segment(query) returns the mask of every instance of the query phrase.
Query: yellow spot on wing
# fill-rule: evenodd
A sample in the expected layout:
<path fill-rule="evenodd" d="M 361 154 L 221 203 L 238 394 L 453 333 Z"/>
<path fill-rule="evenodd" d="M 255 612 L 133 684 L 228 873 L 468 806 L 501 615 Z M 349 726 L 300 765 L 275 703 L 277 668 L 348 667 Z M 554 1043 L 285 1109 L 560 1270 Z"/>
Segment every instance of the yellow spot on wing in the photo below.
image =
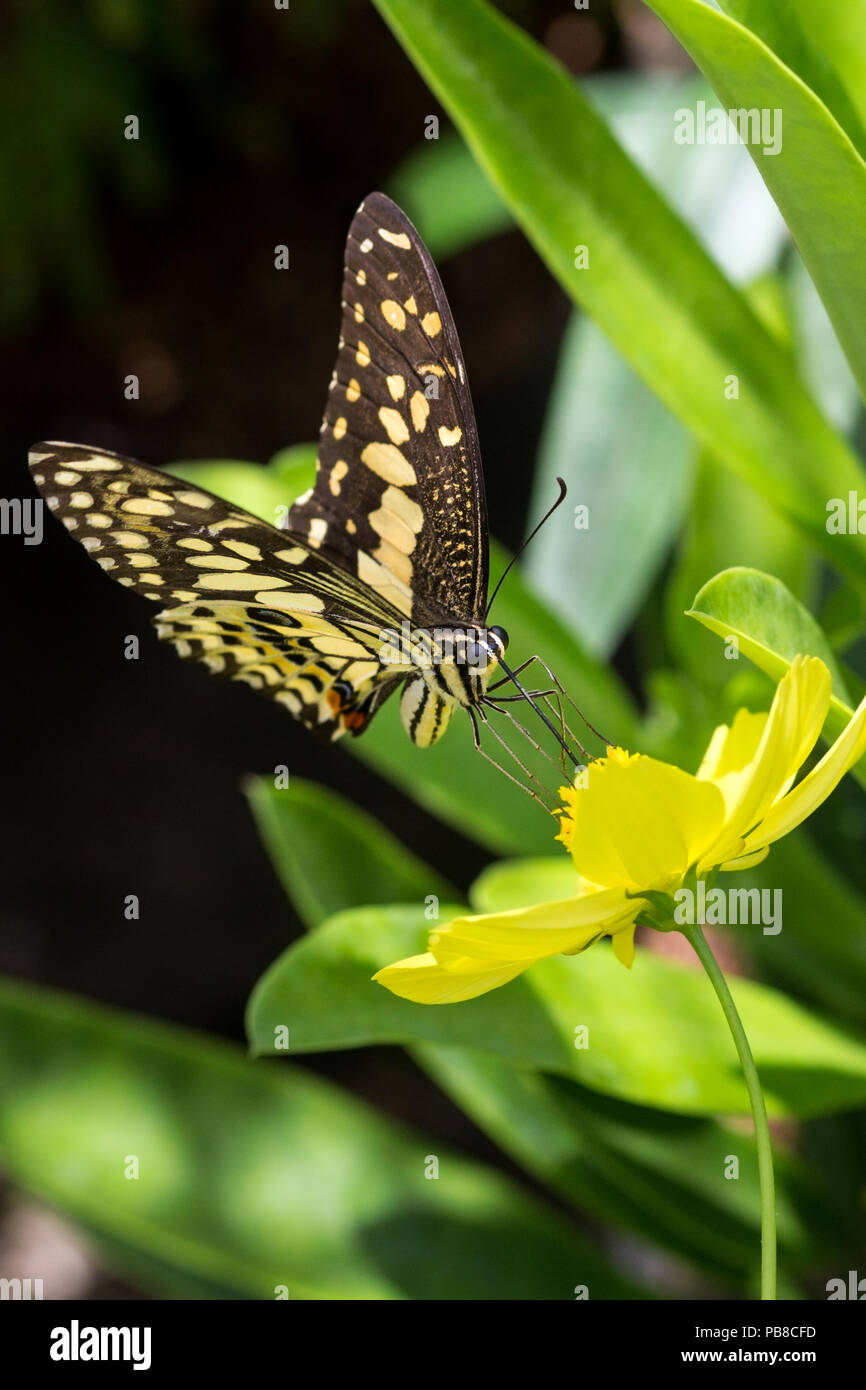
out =
<path fill-rule="evenodd" d="M 429 337 L 435 337 L 441 330 L 442 324 L 438 312 L 433 311 L 424 315 L 421 321 L 422 327 Z"/>
<path fill-rule="evenodd" d="M 423 392 L 417 391 L 413 395 L 410 402 L 410 412 L 414 428 L 419 433 L 424 431 L 430 411 L 429 403 Z"/>
<path fill-rule="evenodd" d="M 365 343 L 359 340 L 357 347 L 356 357 L 356 361 L 359 366 L 364 367 L 369 366 L 371 359 L 369 349 Z"/>
<path fill-rule="evenodd" d="M 339 417 L 335 422 L 333 428 L 333 435 L 336 440 L 343 438 L 346 433 L 347 427 L 347 422 L 345 417 Z"/>
<path fill-rule="evenodd" d="M 71 506 L 81 509 L 93 506 L 93 498 L 90 493 L 79 491 L 71 494 L 69 501 Z"/>
<path fill-rule="evenodd" d="M 348 472 L 348 466 L 344 460 L 338 460 L 334 465 L 329 476 L 329 489 L 334 496 L 339 496 L 341 489 L 341 482 Z"/>
<path fill-rule="evenodd" d="M 409 518 L 398 504 L 394 505 L 394 498 L 404 497 L 397 488 L 389 488 L 383 496 L 382 505 L 370 513 L 368 518 L 370 525 L 383 541 L 387 542 L 397 551 L 410 556 L 415 549 L 417 533 L 421 527 L 409 523 L 416 518 Z M 410 499 L 404 499 L 409 505 L 420 510 Z"/>
<path fill-rule="evenodd" d="M 401 249 L 411 249 L 411 242 L 408 236 L 405 232 L 394 233 L 384 228 L 378 228 L 378 235 L 389 244 Z"/>
<path fill-rule="evenodd" d="M 411 585 L 413 574 L 413 567 L 412 562 L 408 555 L 393 545 L 387 540 L 383 539 L 373 553 L 375 559 L 384 565 L 398 580 L 407 585 Z"/>
<path fill-rule="evenodd" d="M 392 399 L 396 401 L 402 399 L 405 393 L 405 381 L 401 374 L 396 374 L 387 376 L 387 386 Z"/>
<path fill-rule="evenodd" d="M 357 380 L 353 378 L 350 381 L 346 390 L 346 398 L 348 402 L 353 403 L 359 399 L 361 392 L 359 384 Z"/>
<path fill-rule="evenodd" d="M 399 488 L 390 485 L 385 491 L 381 500 L 381 505 L 397 515 L 402 522 L 416 534 L 420 532 L 423 526 L 424 515 L 421 506 Z"/>
<path fill-rule="evenodd" d="M 387 482 L 400 486 L 406 486 L 417 482 L 415 471 L 410 463 L 395 445 L 378 442 L 367 444 L 361 454 L 361 461 L 376 474 Z"/>
<path fill-rule="evenodd" d="M 246 561 L 238 557 L 214 554 L 194 555 L 186 557 L 186 563 L 192 566 L 213 570 L 236 571 L 245 570 L 249 568 Z"/>
<path fill-rule="evenodd" d="M 388 407 L 381 407 L 378 412 L 379 419 L 386 431 L 392 444 L 400 445 L 406 442 L 410 437 L 409 431 L 405 421 L 400 413 L 396 409 Z"/>
<path fill-rule="evenodd" d="M 193 490 L 185 490 L 176 492 L 177 499 L 187 505 L 200 508 L 209 508 L 213 505 L 214 499 L 206 494 Z"/>
<path fill-rule="evenodd" d="M 247 560 L 261 562 L 262 558 L 261 551 L 259 547 L 251 543 L 234 539 L 228 539 L 223 542 L 224 548 L 242 557 Z"/>
<path fill-rule="evenodd" d="M 168 516 L 173 515 L 173 507 L 163 502 L 149 498 L 130 498 L 122 504 L 122 510 L 127 513 L 148 516 Z"/>
<path fill-rule="evenodd" d="M 386 299 L 381 302 L 380 307 L 381 313 L 390 326 L 398 331 L 404 331 L 406 320 L 405 312 L 401 305 L 394 300 Z"/>
<path fill-rule="evenodd" d="M 308 593 L 287 591 L 279 594 L 267 594 L 264 600 L 270 608 L 280 609 L 289 612 L 311 613 L 316 614 L 322 612 L 324 608 L 324 602 L 322 598 L 316 595 Z"/>
<path fill-rule="evenodd" d="M 196 581 L 196 589 L 219 589 L 236 592 L 257 590 L 262 591 L 284 587 L 286 581 L 282 578 L 253 573 L 248 569 L 241 573 L 214 573 L 201 575 Z"/>
<path fill-rule="evenodd" d="M 417 304 L 414 296 L 410 296 L 404 303 L 404 307 L 407 312 L 412 315 L 417 315 Z"/>
<path fill-rule="evenodd" d="M 120 531 L 114 531 L 112 534 L 114 539 L 119 543 L 125 547 L 136 549 L 146 548 L 149 544 L 149 538 L 136 532 Z M 180 540 L 179 544 L 185 543 Z"/>
<path fill-rule="evenodd" d="M 363 551 L 358 551 L 358 578 L 372 588 L 401 612 L 407 616 L 411 614 L 412 602 L 412 594 L 410 589 L 399 581 L 388 569 Z"/>
<path fill-rule="evenodd" d="M 213 550 L 213 543 L 198 538 L 188 537 L 182 537 L 177 540 L 178 547 L 189 549 L 201 552 L 209 552 Z"/>
<path fill-rule="evenodd" d="M 438 434 L 439 439 L 442 445 L 446 447 L 450 447 L 458 443 L 462 437 L 462 429 L 458 426 L 451 430 L 444 425 L 439 427 Z"/>

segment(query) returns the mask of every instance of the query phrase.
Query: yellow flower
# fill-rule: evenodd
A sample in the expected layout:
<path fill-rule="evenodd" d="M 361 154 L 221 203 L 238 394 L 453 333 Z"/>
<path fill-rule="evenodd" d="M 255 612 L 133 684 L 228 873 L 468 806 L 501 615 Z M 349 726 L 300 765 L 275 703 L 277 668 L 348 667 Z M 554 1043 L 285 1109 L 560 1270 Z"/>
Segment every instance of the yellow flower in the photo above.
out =
<path fill-rule="evenodd" d="M 634 954 L 634 932 L 639 919 L 652 918 L 657 894 L 672 895 L 686 880 L 751 866 L 765 858 L 772 843 L 800 825 L 830 794 L 842 777 L 866 751 L 866 698 L 859 706 L 841 735 L 809 773 L 794 786 L 796 775 L 816 743 L 829 708 L 831 684 L 828 668 L 817 658 L 797 656 L 779 684 L 768 714 L 739 709 L 731 725 L 716 728 L 696 776 L 649 757 L 611 747 L 581 775 L 577 786 L 564 789 L 559 837 L 571 854 L 579 878 L 576 897 L 488 915 L 462 916 L 430 934 L 427 953 L 396 962 L 373 976 L 394 993 L 420 1003 L 449 1003 L 468 999 L 508 982 L 535 962 L 553 954 L 577 954 L 605 934 L 610 936 L 618 960 L 630 967 Z"/>

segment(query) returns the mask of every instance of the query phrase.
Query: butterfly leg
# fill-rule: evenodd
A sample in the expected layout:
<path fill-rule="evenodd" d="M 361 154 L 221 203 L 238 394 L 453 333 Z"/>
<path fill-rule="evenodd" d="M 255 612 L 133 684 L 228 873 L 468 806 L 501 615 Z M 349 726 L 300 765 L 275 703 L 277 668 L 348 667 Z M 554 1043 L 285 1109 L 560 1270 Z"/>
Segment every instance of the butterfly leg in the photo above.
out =
<path fill-rule="evenodd" d="M 611 740 L 593 726 L 545 661 L 537 654 L 526 659 L 513 673 L 518 676 L 534 664 L 539 665 L 559 693 L 560 699 L 565 701 L 570 705 L 586 728 L 598 738 L 606 748 L 611 745 Z M 488 693 L 493 692 L 509 681 L 510 677 L 504 676 L 488 688 Z M 579 748 L 582 746 L 570 728 L 566 725 L 567 730 L 570 736 Z M 581 748 L 582 753 L 586 751 Z"/>
<path fill-rule="evenodd" d="M 509 746 L 487 718 L 483 710 L 466 707 L 472 724 L 474 747 L 488 762 L 541 805 L 546 812 L 552 813 L 556 804 L 556 800 L 535 775 Z M 482 746 L 479 720 L 517 764 L 527 779 L 527 783 L 523 782 L 488 753 Z M 534 784 L 535 790 L 528 783 Z"/>

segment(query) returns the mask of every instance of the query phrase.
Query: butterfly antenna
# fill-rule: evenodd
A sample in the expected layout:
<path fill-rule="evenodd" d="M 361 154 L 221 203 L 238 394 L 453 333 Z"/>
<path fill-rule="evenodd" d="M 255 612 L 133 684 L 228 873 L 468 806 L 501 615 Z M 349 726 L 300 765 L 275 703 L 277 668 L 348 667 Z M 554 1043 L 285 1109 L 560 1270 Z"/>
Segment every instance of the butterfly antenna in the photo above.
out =
<path fill-rule="evenodd" d="M 511 569 L 540 530 L 563 502 L 567 494 L 567 485 L 560 476 L 556 480 L 560 488 L 560 494 L 556 501 L 549 509 L 526 538 L 506 566 L 495 587 L 486 607 L 484 620 L 486 624 L 494 601 L 504 581 Z"/>

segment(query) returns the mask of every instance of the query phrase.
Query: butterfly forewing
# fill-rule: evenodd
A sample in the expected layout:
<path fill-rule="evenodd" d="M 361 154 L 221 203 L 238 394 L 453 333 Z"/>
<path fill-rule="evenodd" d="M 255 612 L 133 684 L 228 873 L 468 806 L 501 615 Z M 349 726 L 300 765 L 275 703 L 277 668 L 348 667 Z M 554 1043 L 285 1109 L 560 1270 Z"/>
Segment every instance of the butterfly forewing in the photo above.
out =
<path fill-rule="evenodd" d="M 486 501 L 473 409 L 457 333 L 437 271 L 414 226 L 390 199 L 376 192 L 366 199 L 352 221 L 346 247 L 340 346 L 321 431 L 315 488 L 291 510 L 289 526 L 395 605 L 420 628 L 480 620 L 483 614 L 488 580 Z"/>
<path fill-rule="evenodd" d="M 394 683 L 381 664 L 382 629 L 400 622 L 400 614 L 377 595 L 371 596 L 353 575 L 346 574 L 293 537 L 193 485 L 145 467 L 131 459 L 75 444 L 46 443 L 35 446 L 30 455 L 31 471 L 49 506 L 110 577 L 161 605 L 155 621 L 160 636 L 173 642 L 181 656 L 202 660 L 210 670 L 242 681 L 283 703 L 302 723 L 336 737 L 348 730 L 359 732 Z"/>

